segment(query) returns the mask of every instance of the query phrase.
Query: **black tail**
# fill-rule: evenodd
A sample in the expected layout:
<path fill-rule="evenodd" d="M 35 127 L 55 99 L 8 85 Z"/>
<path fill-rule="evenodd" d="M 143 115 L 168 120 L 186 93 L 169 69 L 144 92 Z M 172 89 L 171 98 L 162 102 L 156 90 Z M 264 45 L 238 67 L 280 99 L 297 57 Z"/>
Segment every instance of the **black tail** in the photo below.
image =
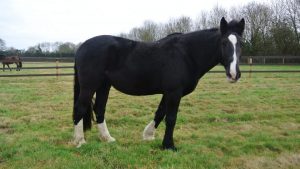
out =
<path fill-rule="evenodd" d="M 76 117 L 75 113 L 75 108 L 77 101 L 79 97 L 80 89 L 80 85 L 78 79 L 78 75 L 76 65 L 74 67 L 75 76 L 74 74 L 74 95 L 73 112 L 73 121 L 75 121 L 75 117 Z M 89 105 L 87 112 L 85 112 L 82 118 L 83 118 L 83 127 L 84 131 L 89 130 L 91 129 L 92 121 L 92 102 L 90 107 Z"/>

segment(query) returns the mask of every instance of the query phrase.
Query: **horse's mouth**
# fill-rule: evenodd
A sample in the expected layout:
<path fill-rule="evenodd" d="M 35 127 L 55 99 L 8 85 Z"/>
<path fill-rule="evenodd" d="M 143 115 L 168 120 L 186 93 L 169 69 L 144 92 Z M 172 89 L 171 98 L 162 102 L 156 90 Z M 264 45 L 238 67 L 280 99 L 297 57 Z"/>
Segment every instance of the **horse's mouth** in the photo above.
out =
<path fill-rule="evenodd" d="M 231 77 L 227 76 L 227 78 L 228 82 L 232 83 L 236 83 L 238 80 L 239 79 L 235 79 Z"/>
<path fill-rule="evenodd" d="M 232 75 L 229 70 L 226 70 L 226 73 L 227 79 L 230 83 L 234 83 L 238 82 L 239 78 L 240 80 L 241 74 L 239 70 L 236 74 Z"/>

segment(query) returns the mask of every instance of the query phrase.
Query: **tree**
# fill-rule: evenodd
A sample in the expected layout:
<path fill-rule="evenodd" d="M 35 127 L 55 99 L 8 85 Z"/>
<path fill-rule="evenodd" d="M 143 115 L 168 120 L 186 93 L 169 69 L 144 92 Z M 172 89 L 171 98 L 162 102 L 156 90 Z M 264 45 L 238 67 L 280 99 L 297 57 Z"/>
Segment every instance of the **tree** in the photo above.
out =
<path fill-rule="evenodd" d="M 62 54 L 75 53 L 76 47 L 76 45 L 70 42 L 67 42 L 62 44 L 58 47 L 58 51 L 57 52 Z"/>
<path fill-rule="evenodd" d="M 299 15 L 300 8 L 300 4 L 299 0 L 285 0 L 287 15 L 289 21 L 293 29 L 295 37 L 296 37 L 298 43 L 300 43 L 300 37 L 298 32 L 300 28 L 300 19 Z"/>
<path fill-rule="evenodd" d="M 149 42 L 157 40 L 159 35 L 158 34 L 158 28 L 157 24 L 152 21 L 145 21 L 143 26 L 139 29 L 139 33 L 138 35 L 140 40 L 144 41 Z"/>
<path fill-rule="evenodd" d="M 252 2 L 243 7 L 242 14 L 246 21 L 246 27 L 245 31 L 244 36 L 247 42 L 250 46 L 251 51 L 249 51 L 251 55 L 266 55 L 266 54 L 268 50 L 266 47 L 271 48 L 272 46 L 270 43 L 269 33 L 271 28 L 272 14 L 272 12 L 269 6 L 263 4 L 255 3 L 257 2 Z"/>
<path fill-rule="evenodd" d="M 166 35 L 177 32 L 185 33 L 191 31 L 193 23 L 192 25 L 192 19 L 189 17 L 183 16 L 177 19 L 170 19 L 168 23 L 164 25 L 164 29 L 163 27 L 165 33 L 164 34 Z"/>
<path fill-rule="evenodd" d="M 228 16 L 230 20 L 234 19 L 237 20 L 241 20 L 244 16 L 242 15 L 243 11 L 242 12 L 243 8 L 241 7 L 231 7 L 228 13 Z"/>
<path fill-rule="evenodd" d="M 0 51 L 4 51 L 6 48 L 6 44 L 4 40 L 0 38 Z"/>
<path fill-rule="evenodd" d="M 144 41 L 149 42 L 154 41 L 160 38 L 160 33 L 159 35 L 160 29 L 159 27 L 155 22 L 151 21 L 145 21 L 143 25 L 144 26 L 134 28 L 128 33 L 130 34 L 123 34 L 125 33 L 120 34 L 121 37 L 128 38 L 133 40 Z"/>
<path fill-rule="evenodd" d="M 194 26 L 194 30 L 201 30 L 206 29 L 208 28 L 208 24 L 207 17 L 208 16 L 207 12 L 204 11 L 203 10 L 196 20 Z"/>
<path fill-rule="evenodd" d="M 223 8 L 218 5 L 216 5 L 209 14 L 208 25 L 209 28 L 215 27 L 219 27 L 221 18 L 223 17 L 227 18 L 227 13 L 226 9 Z"/>
<path fill-rule="evenodd" d="M 281 22 L 282 23 L 277 23 L 276 26 L 272 27 L 271 32 L 273 40 L 275 44 L 275 46 L 274 50 L 276 50 L 276 54 L 281 55 L 287 55 L 285 54 L 292 55 L 296 55 L 300 49 L 299 50 L 299 46 L 297 40 L 294 35 L 293 29 L 290 27 L 285 23 Z"/>
<path fill-rule="evenodd" d="M 50 42 L 44 42 L 37 45 L 39 46 L 39 47 L 43 53 L 50 53 L 52 50 L 51 46 L 52 46 Z"/>
<path fill-rule="evenodd" d="M 34 46 L 30 47 L 29 47 L 26 52 L 26 53 L 35 54 L 42 54 L 42 50 L 39 45 Z"/>
<path fill-rule="evenodd" d="M 285 0 L 273 0 L 272 5 L 271 3 L 271 8 L 273 12 L 272 15 L 272 25 L 276 25 L 278 24 L 285 23 L 287 18 L 286 17 L 285 1 L 284 3 Z"/>

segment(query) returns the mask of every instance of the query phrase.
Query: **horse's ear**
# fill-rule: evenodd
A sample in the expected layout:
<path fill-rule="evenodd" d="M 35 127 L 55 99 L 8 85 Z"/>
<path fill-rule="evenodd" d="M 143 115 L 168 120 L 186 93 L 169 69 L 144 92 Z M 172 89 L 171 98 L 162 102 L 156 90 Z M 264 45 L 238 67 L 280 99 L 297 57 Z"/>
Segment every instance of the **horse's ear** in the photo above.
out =
<path fill-rule="evenodd" d="M 244 18 L 242 18 L 238 25 L 239 29 L 238 27 L 238 32 L 237 33 L 241 36 L 243 34 L 245 27 L 245 22 Z"/>
<path fill-rule="evenodd" d="M 228 24 L 224 17 L 223 16 L 220 22 L 220 26 L 221 34 L 223 35 L 227 33 L 228 28 Z"/>

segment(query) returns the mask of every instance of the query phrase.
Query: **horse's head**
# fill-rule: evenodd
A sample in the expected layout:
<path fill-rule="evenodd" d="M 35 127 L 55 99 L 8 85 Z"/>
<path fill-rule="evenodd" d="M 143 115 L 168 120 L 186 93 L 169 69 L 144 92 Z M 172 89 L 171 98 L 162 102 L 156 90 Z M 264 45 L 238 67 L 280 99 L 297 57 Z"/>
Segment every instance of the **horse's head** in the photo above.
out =
<path fill-rule="evenodd" d="M 243 33 L 245 25 L 245 20 L 243 19 L 242 18 L 239 22 L 234 20 L 228 23 L 227 22 L 224 17 L 221 20 L 220 25 L 220 29 L 222 38 L 221 39 L 222 57 L 220 62 L 225 68 L 227 77 L 230 83 L 231 82 L 236 82 L 241 77 L 241 73 L 239 67 L 239 60 L 241 56 L 241 37 Z"/>

